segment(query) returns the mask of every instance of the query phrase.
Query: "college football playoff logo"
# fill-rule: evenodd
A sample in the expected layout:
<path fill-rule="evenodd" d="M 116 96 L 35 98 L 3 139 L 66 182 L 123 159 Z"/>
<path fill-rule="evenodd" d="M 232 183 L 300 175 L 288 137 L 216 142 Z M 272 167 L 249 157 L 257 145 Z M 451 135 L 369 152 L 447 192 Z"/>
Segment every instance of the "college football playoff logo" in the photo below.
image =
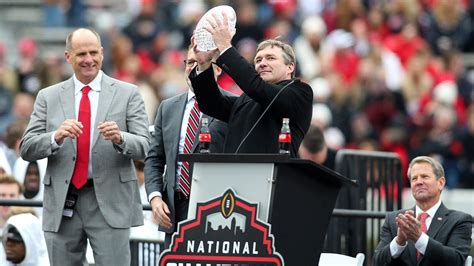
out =
<path fill-rule="evenodd" d="M 178 231 L 174 234 L 170 248 L 160 256 L 159 266 L 188 266 L 237 265 L 257 265 L 280 266 L 285 264 L 281 255 L 274 250 L 274 239 L 270 232 L 270 225 L 261 221 L 257 218 L 258 204 L 250 203 L 236 196 L 232 190 L 228 189 L 222 196 L 203 203 L 197 203 L 196 219 L 181 222 L 178 227 Z"/>

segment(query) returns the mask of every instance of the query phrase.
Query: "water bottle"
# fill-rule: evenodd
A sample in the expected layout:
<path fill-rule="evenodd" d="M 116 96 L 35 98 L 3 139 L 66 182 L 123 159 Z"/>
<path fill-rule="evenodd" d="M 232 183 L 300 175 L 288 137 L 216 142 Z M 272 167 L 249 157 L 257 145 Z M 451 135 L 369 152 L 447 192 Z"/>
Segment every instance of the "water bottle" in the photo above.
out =
<path fill-rule="evenodd" d="M 289 118 L 283 118 L 282 128 L 281 129 L 278 140 L 279 142 L 279 153 L 282 154 L 290 154 L 291 140 L 291 134 L 289 124 Z"/>
<path fill-rule="evenodd" d="M 210 153 L 211 134 L 210 133 L 208 123 L 208 119 L 207 117 L 203 117 L 201 120 L 201 128 L 199 136 L 199 149 L 200 153 Z"/>

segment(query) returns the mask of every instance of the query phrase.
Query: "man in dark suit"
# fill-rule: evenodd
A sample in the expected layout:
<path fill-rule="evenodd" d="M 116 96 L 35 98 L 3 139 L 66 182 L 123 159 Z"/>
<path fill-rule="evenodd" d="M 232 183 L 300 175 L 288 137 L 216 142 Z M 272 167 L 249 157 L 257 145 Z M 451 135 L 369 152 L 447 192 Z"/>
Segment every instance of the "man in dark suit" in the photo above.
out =
<path fill-rule="evenodd" d="M 232 37 L 234 32 L 228 31 L 227 18 L 224 13 L 224 22 L 217 19 L 208 20 L 209 24 L 205 29 L 210 33 L 217 47 L 216 50 L 205 52 L 199 51 L 195 45 L 195 50 L 198 63 L 196 70 L 191 73 L 190 78 L 202 111 L 207 114 L 228 123 L 228 134 L 225 140 L 224 153 L 279 153 L 278 137 L 282 124 L 282 118 L 290 118 L 291 144 L 290 152 L 292 157 L 296 157 L 301 142 L 310 125 L 312 113 L 312 104 L 313 94 L 310 86 L 298 80 L 293 79 L 295 71 L 295 56 L 291 46 L 276 40 L 268 40 L 258 44 L 256 56 L 254 60 L 255 68 L 244 59 L 231 44 Z M 244 92 L 240 97 L 222 95 L 213 77 L 213 71 L 211 67 L 211 59 L 217 57 L 216 64 L 234 80 Z"/>
<path fill-rule="evenodd" d="M 48 157 L 47 169 L 44 178 L 43 228 L 51 265 L 82 265 L 85 261 L 87 238 L 90 242 L 94 253 L 96 265 L 130 265 L 131 259 L 129 241 L 130 227 L 143 224 L 142 208 L 136 175 L 134 170 L 133 159 L 139 160 L 145 158 L 149 148 L 149 135 L 144 104 L 136 86 L 111 78 L 101 71 L 103 50 L 98 32 L 84 28 L 73 31 L 67 38 L 65 55 L 74 72 L 73 78 L 41 90 L 38 94 L 30 121 L 20 145 L 21 158 L 31 162 Z"/>
<path fill-rule="evenodd" d="M 471 215 L 458 211 L 447 209 L 440 199 L 441 193 L 445 185 L 444 171 L 440 163 L 430 157 L 420 156 L 412 160 L 409 166 L 408 172 L 412 193 L 416 201 L 416 205 L 413 209 L 392 212 L 387 215 L 380 234 L 380 241 L 375 251 L 373 262 L 377 265 L 454 265 L 463 266 L 471 247 L 472 219 Z"/>
<path fill-rule="evenodd" d="M 172 235 L 177 229 L 177 223 L 187 218 L 189 201 L 188 196 L 183 194 L 179 186 L 182 163 L 177 158 L 179 153 L 183 153 L 185 144 L 186 130 L 188 126 L 188 119 L 195 101 L 194 93 L 190 85 L 189 90 L 186 92 L 173 97 L 162 102 L 159 107 L 154 126 L 154 134 L 149 154 L 145 160 L 145 186 L 153 213 L 159 224 L 159 230 L 165 232 L 165 249 L 170 245 Z M 214 153 L 218 152 L 222 152 L 224 136 L 227 129 L 226 123 L 210 117 L 208 117 L 211 137 L 210 151 Z M 189 74 L 196 64 L 196 59 L 193 50 L 189 49 L 185 62 L 186 66 L 185 77 L 187 80 Z M 196 152 L 198 148 L 197 136 L 190 151 Z M 208 116 L 200 114 L 204 117 Z"/>

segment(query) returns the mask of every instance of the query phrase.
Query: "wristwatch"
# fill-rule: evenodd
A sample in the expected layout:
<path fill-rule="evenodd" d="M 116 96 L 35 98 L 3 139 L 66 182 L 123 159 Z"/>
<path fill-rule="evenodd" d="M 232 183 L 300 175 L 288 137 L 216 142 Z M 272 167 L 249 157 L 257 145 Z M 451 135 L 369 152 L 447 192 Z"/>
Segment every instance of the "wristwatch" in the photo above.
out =
<path fill-rule="evenodd" d="M 123 132 L 120 132 L 120 141 L 118 145 L 120 145 L 124 144 L 125 140 L 125 138 Z"/>

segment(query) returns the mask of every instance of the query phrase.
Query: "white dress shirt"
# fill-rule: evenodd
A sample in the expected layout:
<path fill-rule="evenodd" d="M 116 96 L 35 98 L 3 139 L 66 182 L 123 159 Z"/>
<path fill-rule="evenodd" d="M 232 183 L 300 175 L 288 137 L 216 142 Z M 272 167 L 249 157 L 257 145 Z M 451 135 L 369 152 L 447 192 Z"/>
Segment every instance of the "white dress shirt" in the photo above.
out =
<path fill-rule="evenodd" d="M 422 233 L 420 237 L 416 242 L 415 244 L 415 248 L 422 254 L 424 254 L 426 250 L 428 242 L 429 242 L 429 237 L 426 233 Z M 396 237 L 391 241 L 390 246 L 390 251 L 393 258 L 398 258 L 404 250 L 406 248 L 407 244 L 405 242 L 405 245 L 401 246 L 396 242 Z M 428 230 L 430 226 L 434 216 L 436 213 L 441 204 L 441 200 L 439 200 L 435 205 L 425 212 L 429 215 L 425 221 L 427 230 Z M 417 205 L 415 208 L 415 217 L 418 217 L 419 214 L 423 213 L 423 211 Z"/>
<path fill-rule="evenodd" d="M 75 111 L 76 115 L 76 119 L 78 119 L 80 102 L 82 98 L 82 88 L 87 85 L 91 88 L 88 94 L 91 110 L 91 117 L 90 126 L 91 124 L 90 133 L 90 154 L 92 147 L 92 142 L 95 131 L 95 126 L 97 111 L 99 100 L 99 96 L 101 89 L 101 84 L 103 73 L 102 71 L 99 71 L 97 76 L 88 84 L 84 84 L 77 79 L 76 75 L 73 76 L 74 88 Z M 54 138 L 56 131 L 52 133 L 52 138 L 51 142 L 53 151 L 58 149 L 62 147 L 62 144 L 60 145 L 57 144 Z M 89 175 L 87 176 L 92 177 L 92 160 L 89 160 L 88 171 Z"/>

